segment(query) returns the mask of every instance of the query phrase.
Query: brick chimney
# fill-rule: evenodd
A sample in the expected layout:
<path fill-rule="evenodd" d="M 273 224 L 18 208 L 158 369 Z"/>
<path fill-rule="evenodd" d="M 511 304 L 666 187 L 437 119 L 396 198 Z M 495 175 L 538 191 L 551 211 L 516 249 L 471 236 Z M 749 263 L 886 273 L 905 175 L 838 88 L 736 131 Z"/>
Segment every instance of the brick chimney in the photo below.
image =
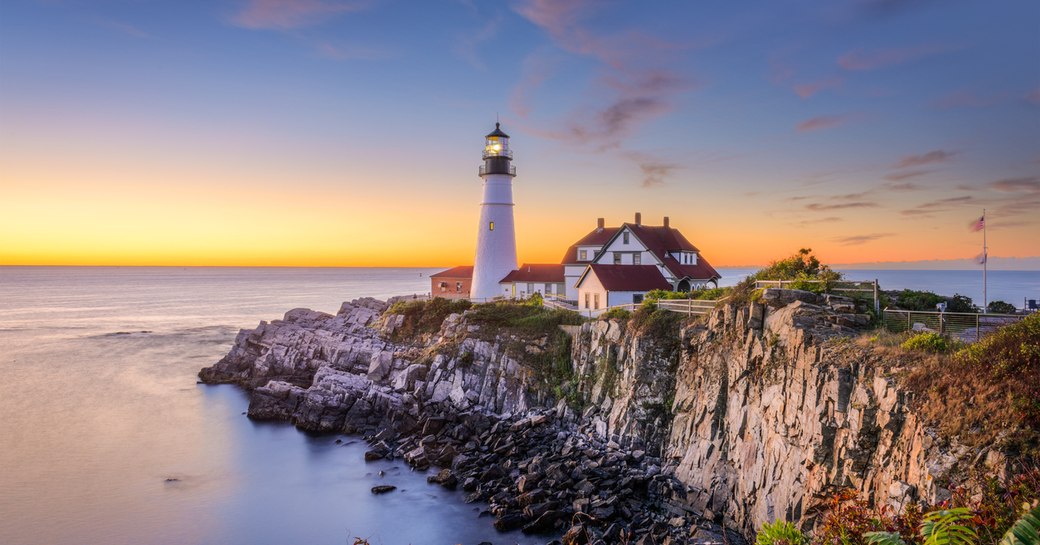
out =
<path fill-rule="evenodd" d="M 599 231 L 603 231 L 605 227 L 605 219 L 603 218 L 597 218 L 597 232 Z"/>
<path fill-rule="evenodd" d="M 640 211 L 635 213 L 634 221 L 635 225 L 641 225 L 641 215 Z"/>
<path fill-rule="evenodd" d="M 666 215 L 663 219 L 663 226 L 666 228 L 670 227 L 669 226 L 669 217 L 667 216 Z"/>

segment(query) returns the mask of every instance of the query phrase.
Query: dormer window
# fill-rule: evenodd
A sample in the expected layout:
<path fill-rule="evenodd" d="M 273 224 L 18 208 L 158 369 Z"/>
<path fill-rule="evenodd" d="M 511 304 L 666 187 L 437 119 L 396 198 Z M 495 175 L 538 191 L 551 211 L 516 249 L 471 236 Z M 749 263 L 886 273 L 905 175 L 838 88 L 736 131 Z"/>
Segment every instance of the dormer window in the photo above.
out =
<path fill-rule="evenodd" d="M 588 259 L 588 251 L 586 250 L 579 250 L 578 253 L 578 260 L 581 261 L 587 261 Z"/>

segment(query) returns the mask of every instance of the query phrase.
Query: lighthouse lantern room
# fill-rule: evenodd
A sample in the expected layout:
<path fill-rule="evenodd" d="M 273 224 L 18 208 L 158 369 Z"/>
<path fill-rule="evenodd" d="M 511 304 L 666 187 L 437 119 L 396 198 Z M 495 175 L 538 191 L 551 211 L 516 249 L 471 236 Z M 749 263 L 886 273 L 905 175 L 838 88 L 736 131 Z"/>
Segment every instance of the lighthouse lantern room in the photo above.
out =
<path fill-rule="evenodd" d="M 515 167 L 511 164 L 512 152 L 509 147 L 509 136 L 502 130 L 497 122 L 494 130 L 486 136 L 483 157 L 484 162 L 478 172 L 483 181 L 483 193 L 470 297 L 479 300 L 489 299 L 500 295 L 499 281 L 517 268 L 515 233 L 513 217 L 512 181 L 516 174 Z"/>

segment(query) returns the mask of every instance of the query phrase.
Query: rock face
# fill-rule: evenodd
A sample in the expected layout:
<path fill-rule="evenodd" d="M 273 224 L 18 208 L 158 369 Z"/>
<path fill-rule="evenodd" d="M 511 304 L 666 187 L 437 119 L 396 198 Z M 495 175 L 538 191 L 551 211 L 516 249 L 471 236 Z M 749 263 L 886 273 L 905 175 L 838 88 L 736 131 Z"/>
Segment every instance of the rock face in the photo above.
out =
<path fill-rule="evenodd" d="M 368 298 L 345 303 L 335 316 L 302 309 L 291 310 L 282 319 L 240 332 L 229 354 L 199 375 L 205 382 L 235 383 L 251 390 L 250 418 L 286 420 L 308 431 L 363 433 L 372 445 L 365 459 L 402 458 L 415 468 L 441 467 L 431 481 L 468 492 L 470 500 L 487 500 L 497 528 L 563 535 L 563 542 L 616 542 L 624 532 L 636 532 L 632 543 L 706 543 L 720 540 L 724 532 L 713 520 L 748 536 L 764 523 L 781 517 L 811 525 L 816 501 L 835 487 L 853 487 L 877 503 L 899 506 L 911 501 L 942 499 L 948 492 L 940 486 L 964 460 L 1000 460 L 936 436 L 918 421 L 884 361 L 846 338 L 869 320 L 848 299 L 791 290 L 766 290 L 759 304 L 719 306 L 707 320 L 688 325 L 668 339 L 616 321 L 592 321 L 571 329 L 573 381 L 552 392 L 538 385 L 532 370 L 510 353 L 517 340 L 481 331 L 463 315 L 451 314 L 428 341 L 399 345 L 388 340 L 404 317 L 384 314 L 387 304 Z M 573 407 L 553 396 L 570 390 Z M 541 350 L 536 338 L 528 352 Z"/>

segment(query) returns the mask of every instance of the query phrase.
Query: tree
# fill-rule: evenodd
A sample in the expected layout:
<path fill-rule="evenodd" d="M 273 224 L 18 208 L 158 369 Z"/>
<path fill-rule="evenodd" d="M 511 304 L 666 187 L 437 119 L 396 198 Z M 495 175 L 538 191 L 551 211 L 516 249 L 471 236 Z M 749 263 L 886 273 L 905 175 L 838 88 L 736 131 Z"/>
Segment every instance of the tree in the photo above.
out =
<path fill-rule="evenodd" d="M 992 301 L 987 306 L 987 312 L 1001 314 L 1014 314 L 1017 310 L 1015 306 L 1009 303 L 1002 301 Z"/>
<path fill-rule="evenodd" d="M 947 301 L 947 305 L 946 312 L 965 313 L 977 313 L 979 310 L 970 297 L 958 294 L 956 294 Z"/>

